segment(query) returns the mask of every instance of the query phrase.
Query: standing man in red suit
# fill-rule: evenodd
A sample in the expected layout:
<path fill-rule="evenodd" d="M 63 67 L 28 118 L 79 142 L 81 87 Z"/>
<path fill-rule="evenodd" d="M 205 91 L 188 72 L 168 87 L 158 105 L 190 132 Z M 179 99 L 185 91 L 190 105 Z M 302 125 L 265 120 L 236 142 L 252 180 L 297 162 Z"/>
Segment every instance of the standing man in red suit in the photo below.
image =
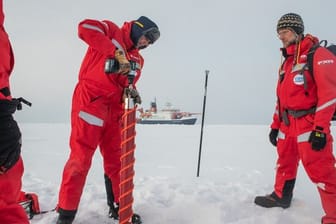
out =
<path fill-rule="evenodd" d="M 58 209 L 59 216 L 56 224 L 71 224 L 75 217 L 79 204 L 86 178 L 91 165 L 93 156 L 98 146 L 103 159 L 103 165 L 105 173 L 105 179 L 108 202 L 110 209 L 109 216 L 117 219 L 118 215 L 120 171 L 121 135 L 121 117 L 123 113 L 122 103 L 125 90 L 128 86 L 128 80 L 127 75 L 130 70 L 130 61 L 137 66 L 134 83 L 139 79 L 144 62 L 139 50 L 143 49 L 152 44 L 159 38 L 160 34 L 158 27 L 154 22 L 143 15 L 136 20 L 124 23 L 121 28 L 112 22 L 107 20 L 102 21 L 87 19 L 81 22 L 78 27 L 78 36 L 89 45 L 80 69 L 78 82 L 73 95 L 71 119 L 70 156 L 65 165 L 59 194 Z M 106 70 L 106 63 L 112 59 L 119 65 L 117 70 Z M 142 102 L 136 89 L 132 89 L 131 94 L 138 104 Z"/>
<path fill-rule="evenodd" d="M 317 187 L 325 214 L 322 218 L 321 224 L 336 224 L 336 162 L 333 152 L 333 139 L 330 128 L 331 120 L 336 108 L 336 57 L 325 48 L 320 47 L 315 51 L 311 65 L 308 60 L 312 47 L 320 43 L 318 38 L 308 34 L 304 35 L 304 24 L 300 15 L 293 13 L 289 13 L 284 15 L 279 19 L 276 30 L 279 38 L 283 45 L 281 51 L 284 59 L 279 70 L 279 78 L 277 86 L 277 103 L 269 136 L 270 142 L 277 147 L 278 156 L 274 188 L 270 195 L 255 197 L 255 203 L 260 206 L 269 208 L 274 207 L 288 208 L 291 204 L 299 162 L 301 161 L 310 179 Z M 310 70 L 307 66 L 313 66 L 313 75 Z"/>
<path fill-rule="evenodd" d="M 21 133 L 17 124 L 13 117 L 13 113 L 15 112 L 20 101 L 12 98 L 10 90 L 9 79 L 14 66 L 14 56 L 10 41 L 4 27 L 4 23 L 3 0 L 0 0 L 0 223 L 21 224 L 29 224 L 28 217 L 23 208 L 19 203 L 21 193 L 22 179 L 24 170 L 23 166 L 23 162 L 21 158 Z"/>

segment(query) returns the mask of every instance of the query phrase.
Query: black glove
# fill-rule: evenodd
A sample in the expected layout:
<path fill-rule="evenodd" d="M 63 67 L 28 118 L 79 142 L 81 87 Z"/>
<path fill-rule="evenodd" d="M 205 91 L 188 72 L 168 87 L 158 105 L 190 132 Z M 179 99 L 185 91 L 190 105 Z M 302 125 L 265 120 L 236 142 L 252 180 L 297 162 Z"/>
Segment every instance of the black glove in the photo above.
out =
<path fill-rule="evenodd" d="M 311 134 L 308 141 L 310 142 L 313 150 L 317 151 L 321 151 L 325 146 L 327 141 L 326 136 L 326 134 L 320 131 L 314 130 Z"/>
<path fill-rule="evenodd" d="M 269 134 L 269 139 L 271 143 L 273 146 L 277 146 L 277 139 L 279 131 L 278 129 L 271 129 L 270 133 Z"/>
<path fill-rule="evenodd" d="M 0 157 L 0 160 L 3 161 L 1 166 L 0 167 L 0 174 L 5 172 L 14 166 L 19 159 L 21 151 L 20 148 L 21 148 L 21 144 L 17 144 L 16 147 L 17 147 L 16 150 L 13 151 L 8 154 L 6 158 L 4 158 Z"/>
<path fill-rule="evenodd" d="M 14 166 L 19 159 L 21 150 L 21 133 L 16 122 L 12 117 L 12 115 L 5 117 L 0 117 L 0 174 L 3 173 L 9 169 Z"/>
<path fill-rule="evenodd" d="M 130 97 L 134 99 L 134 103 L 137 104 L 141 104 L 142 102 L 141 98 L 138 91 L 136 89 L 132 88 L 126 88 L 125 90 L 125 94 L 130 96 Z"/>

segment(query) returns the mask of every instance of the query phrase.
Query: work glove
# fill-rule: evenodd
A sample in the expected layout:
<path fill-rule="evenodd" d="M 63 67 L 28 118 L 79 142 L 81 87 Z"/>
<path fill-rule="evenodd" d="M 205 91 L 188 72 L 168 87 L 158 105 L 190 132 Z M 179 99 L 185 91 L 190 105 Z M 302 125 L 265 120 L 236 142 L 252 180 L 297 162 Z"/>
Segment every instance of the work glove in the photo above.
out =
<path fill-rule="evenodd" d="M 321 151 L 325 146 L 327 141 L 326 136 L 326 134 L 320 131 L 316 130 L 313 130 L 311 134 L 308 141 L 310 142 L 313 150 L 316 151 Z"/>
<path fill-rule="evenodd" d="M 142 102 L 141 98 L 138 91 L 136 89 L 132 88 L 126 88 L 125 91 L 125 95 L 128 96 L 128 95 L 132 98 L 134 99 L 134 103 L 137 104 L 141 104 Z"/>
<path fill-rule="evenodd" d="M 128 74 L 130 70 L 130 63 L 127 59 L 123 51 L 117 49 L 115 52 L 115 58 L 119 63 L 119 69 L 117 73 L 126 74 Z"/>
<path fill-rule="evenodd" d="M 271 143 L 273 146 L 277 146 L 277 136 L 278 138 L 279 129 L 271 129 L 270 133 L 269 134 L 269 139 Z"/>
<path fill-rule="evenodd" d="M 5 157 L 0 157 L 1 162 L 0 169 L 0 174 L 2 174 L 4 173 L 15 165 L 18 160 L 19 160 L 21 150 L 15 150 L 11 152 Z M 20 147 L 22 146 L 17 146 Z"/>
<path fill-rule="evenodd" d="M 16 122 L 12 117 L 11 114 L 10 116 L 0 117 L 0 174 L 4 173 L 16 164 L 16 163 L 19 159 L 21 151 L 21 133 L 18 126 Z"/>

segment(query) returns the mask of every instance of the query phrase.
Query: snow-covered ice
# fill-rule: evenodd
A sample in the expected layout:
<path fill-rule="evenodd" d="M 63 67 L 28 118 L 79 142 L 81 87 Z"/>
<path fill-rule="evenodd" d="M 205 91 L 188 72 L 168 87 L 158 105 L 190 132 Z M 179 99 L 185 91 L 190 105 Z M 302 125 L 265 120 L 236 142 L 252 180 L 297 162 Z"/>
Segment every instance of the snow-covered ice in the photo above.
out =
<path fill-rule="evenodd" d="M 208 125 L 204 127 L 200 176 L 196 178 L 200 133 L 200 125 L 189 126 L 169 125 L 137 125 L 136 147 L 136 171 L 134 196 L 135 200 L 134 207 L 135 212 L 141 215 L 145 224 L 258 224 L 318 224 L 323 213 L 315 185 L 310 182 L 304 170 L 300 168 L 295 189 L 294 199 L 291 207 L 285 210 L 280 208 L 265 209 L 254 205 L 253 200 L 256 195 L 263 195 L 272 191 L 276 154 L 276 150 L 268 141 L 269 126 L 257 125 Z M 68 145 L 70 128 L 70 124 L 42 124 L 24 123 L 20 125 L 23 135 L 23 156 L 25 167 L 25 172 L 23 180 L 23 190 L 27 192 L 34 192 L 38 194 L 42 211 L 52 209 L 56 206 L 59 186 L 64 165 L 68 157 L 69 149 Z M 107 217 L 107 210 L 101 156 L 97 149 L 81 200 L 80 206 L 74 224 L 102 224 L 115 223 Z M 44 224 L 55 223 L 57 213 L 51 212 L 43 215 L 37 215 L 31 220 L 31 224 Z"/>

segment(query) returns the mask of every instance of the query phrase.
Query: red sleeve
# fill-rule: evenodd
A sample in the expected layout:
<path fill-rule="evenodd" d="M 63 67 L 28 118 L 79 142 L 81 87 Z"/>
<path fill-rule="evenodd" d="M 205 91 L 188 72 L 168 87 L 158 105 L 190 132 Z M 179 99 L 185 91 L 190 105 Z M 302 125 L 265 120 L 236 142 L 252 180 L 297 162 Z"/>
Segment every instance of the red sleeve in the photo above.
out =
<path fill-rule="evenodd" d="M 314 77 L 317 89 L 317 105 L 316 112 L 314 120 L 314 128 L 321 127 L 325 130 L 329 128 L 331 119 L 336 107 L 336 57 L 330 52 L 326 49 L 321 47 L 317 49 L 314 55 L 313 68 Z"/>
<path fill-rule="evenodd" d="M 1 100 L 6 99 L 11 99 L 11 97 L 9 89 L 9 77 L 12 71 L 14 64 L 14 57 L 8 35 L 5 30 L 4 25 L 4 17 L 3 4 L 3 0 L 0 0 L 0 89 L 2 90 L 0 93 L 0 98 Z"/>
<path fill-rule="evenodd" d="M 277 99 L 276 102 L 274 111 L 273 115 L 273 119 L 271 125 L 269 126 L 273 129 L 279 129 L 280 127 L 281 121 L 279 111 L 280 111 L 279 104 L 279 96 L 278 98 L 279 93 L 278 90 L 279 92 L 279 87 L 280 83 L 278 79 L 276 89 L 276 94 L 275 94 Z"/>
<path fill-rule="evenodd" d="M 101 22 L 101 21 L 87 19 L 81 22 L 78 27 L 78 34 L 81 39 L 86 42 L 89 46 L 93 48 L 99 52 L 107 56 L 113 56 L 117 45 L 113 43 L 113 39 L 123 47 L 121 32 L 119 28 L 114 23 L 106 21 Z"/>
<path fill-rule="evenodd" d="M 280 124 L 279 113 L 278 103 L 277 102 L 273 116 L 273 121 L 270 126 L 273 129 L 278 129 L 280 128 Z"/>

